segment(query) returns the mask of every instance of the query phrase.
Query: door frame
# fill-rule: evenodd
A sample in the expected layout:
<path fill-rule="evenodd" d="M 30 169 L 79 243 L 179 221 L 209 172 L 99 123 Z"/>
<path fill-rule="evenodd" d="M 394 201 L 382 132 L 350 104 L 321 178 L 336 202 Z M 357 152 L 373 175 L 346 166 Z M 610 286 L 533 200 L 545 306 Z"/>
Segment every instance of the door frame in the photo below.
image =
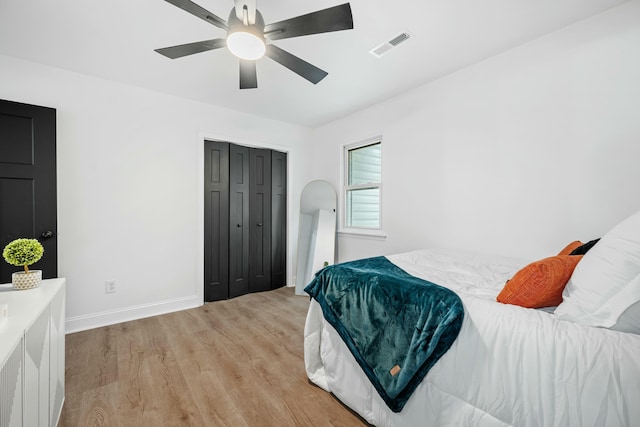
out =
<path fill-rule="evenodd" d="M 204 159 L 204 144 L 206 140 L 215 141 L 222 141 L 251 148 L 258 148 L 276 150 L 287 154 L 287 191 L 286 200 L 287 204 L 286 245 L 286 260 L 287 264 L 286 273 L 286 282 L 288 287 L 292 282 L 293 278 L 293 263 L 292 254 L 293 247 L 292 240 L 295 236 L 292 235 L 292 229 L 289 225 L 294 223 L 292 200 L 290 172 L 291 172 L 292 152 L 291 147 L 275 144 L 254 141 L 226 135 L 207 133 L 200 133 L 198 138 L 197 149 L 197 192 L 198 196 L 197 207 L 197 226 L 196 230 L 197 236 L 197 243 L 196 275 L 198 283 L 196 293 L 200 301 L 204 303 L 204 270 L 205 266 L 204 259 Z"/>

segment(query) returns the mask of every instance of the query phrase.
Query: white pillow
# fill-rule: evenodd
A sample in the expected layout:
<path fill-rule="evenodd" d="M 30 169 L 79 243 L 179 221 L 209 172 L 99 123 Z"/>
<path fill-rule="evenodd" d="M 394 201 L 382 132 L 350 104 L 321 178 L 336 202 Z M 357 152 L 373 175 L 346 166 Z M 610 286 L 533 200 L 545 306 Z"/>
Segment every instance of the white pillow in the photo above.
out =
<path fill-rule="evenodd" d="M 617 225 L 602 237 L 598 243 L 586 253 L 575 269 L 563 292 L 563 301 L 554 312 L 557 318 L 587 325 L 623 330 L 640 334 L 640 324 L 636 324 L 635 329 L 631 324 L 637 322 L 637 313 L 632 309 L 628 310 L 631 306 L 640 301 L 640 212 L 637 212 Z M 627 320 L 626 315 L 633 316 Z"/>

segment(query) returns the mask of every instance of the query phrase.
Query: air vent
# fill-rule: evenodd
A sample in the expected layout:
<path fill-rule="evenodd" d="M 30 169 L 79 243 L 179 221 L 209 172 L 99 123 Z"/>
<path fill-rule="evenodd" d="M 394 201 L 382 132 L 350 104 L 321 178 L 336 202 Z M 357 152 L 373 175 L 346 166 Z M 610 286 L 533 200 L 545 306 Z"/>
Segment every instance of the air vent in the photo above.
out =
<path fill-rule="evenodd" d="M 381 57 L 395 47 L 409 39 L 412 35 L 407 32 L 403 32 L 394 37 L 390 40 L 386 42 L 379 45 L 370 51 L 370 53 L 379 58 Z"/>

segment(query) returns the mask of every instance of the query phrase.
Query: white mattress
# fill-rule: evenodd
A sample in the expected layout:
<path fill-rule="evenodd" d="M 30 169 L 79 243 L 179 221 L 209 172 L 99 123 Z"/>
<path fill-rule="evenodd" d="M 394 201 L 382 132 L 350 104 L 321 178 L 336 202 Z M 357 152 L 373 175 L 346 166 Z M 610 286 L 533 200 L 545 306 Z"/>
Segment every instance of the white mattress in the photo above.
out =
<path fill-rule="evenodd" d="M 312 299 L 305 327 L 305 365 L 309 379 L 322 388 L 333 393 L 370 423 L 379 426 L 625 426 L 640 425 L 640 335 L 595 328 L 558 320 L 549 311 L 528 309 L 496 302 L 495 298 L 508 279 L 528 261 L 432 249 L 389 256 L 390 260 L 410 274 L 452 289 L 460 296 L 465 307 L 465 319 L 459 336 L 449 351 L 435 364 L 400 413 L 393 413 L 378 395 L 333 327 L 324 320 L 320 306 Z"/>

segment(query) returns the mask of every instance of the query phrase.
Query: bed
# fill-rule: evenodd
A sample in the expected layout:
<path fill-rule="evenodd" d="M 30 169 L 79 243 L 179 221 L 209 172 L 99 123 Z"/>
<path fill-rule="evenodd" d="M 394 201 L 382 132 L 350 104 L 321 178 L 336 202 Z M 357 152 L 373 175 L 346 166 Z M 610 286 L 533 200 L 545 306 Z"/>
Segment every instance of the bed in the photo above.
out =
<path fill-rule="evenodd" d="M 564 301 L 557 307 L 529 308 L 499 302 L 495 299 L 505 287 L 505 283 L 534 263 L 530 261 L 447 249 L 432 248 L 387 256 L 386 260 L 410 275 L 453 291 L 460 299 L 464 308 L 464 317 L 456 339 L 417 385 L 402 408 L 391 408 L 372 382 L 332 323 L 328 321 L 318 300 L 312 298 L 305 325 L 304 338 L 306 372 L 311 382 L 333 394 L 368 422 L 376 426 L 640 426 L 640 319 L 638 312 L 640 297 L 640 212 L 617 225 L 581 258 L 560 291 Z M 599 297 L 594 300 L 593 289 L 606 288 Z"/>

